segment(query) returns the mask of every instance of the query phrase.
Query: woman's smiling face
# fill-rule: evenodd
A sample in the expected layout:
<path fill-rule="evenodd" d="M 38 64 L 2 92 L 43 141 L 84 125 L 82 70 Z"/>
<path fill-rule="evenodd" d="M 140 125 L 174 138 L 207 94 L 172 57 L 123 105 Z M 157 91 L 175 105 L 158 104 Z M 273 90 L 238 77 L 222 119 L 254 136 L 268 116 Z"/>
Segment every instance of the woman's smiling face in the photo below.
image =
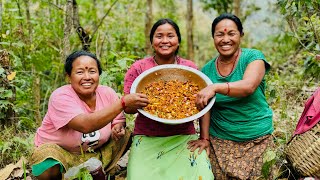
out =
<path fill-rule="evenodd" d="M 71 85 L 80 98 L 81 99 L 89 98 L 93 96 L 94 96 L 96 88 L 98 87 L 99 83 L 99 73 L 98 66 L 96 60 L 88 56 L 80 56 L 73 61 L 71 74 L 69 77 L 71 84 Z"/>
<path fill-rule="evenodd" d="M 213 35 L 214 40 L 214 44 L 221 56 L 232 56 L 238 49 L 240 45 L 241 35 L 235 22 L 229 19 L 223 19 L 216 25 L 214 34 Z"/>
<path fill-rule="evenodd" d="M 174 55 L 179 46 L 179 42 L 177 34 L 173 26 L 168 23 L 165 23 L 167 24 L 160 25 L 156 30 L 153 36 L 153 40 L 152 45 L 157 55 L 161 56 Z"/>

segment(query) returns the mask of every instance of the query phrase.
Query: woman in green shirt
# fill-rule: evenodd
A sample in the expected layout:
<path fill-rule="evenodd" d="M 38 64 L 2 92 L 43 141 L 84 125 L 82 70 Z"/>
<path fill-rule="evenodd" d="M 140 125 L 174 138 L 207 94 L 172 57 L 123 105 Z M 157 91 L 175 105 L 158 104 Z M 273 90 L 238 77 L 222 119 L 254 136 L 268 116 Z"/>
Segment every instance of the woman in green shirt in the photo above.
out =
<path fill-rule="evenodd" d="M 272 115 L 272 111 L 269 107 L 264 94 L 266 84 L 264 77 L 271 67 L 266 61 L 265 57 L 261 51 L 255 49 L 241 48 L 240 43 L 244 34 L 242 24 L 239 18 L 231 14 L 223 14 L 213 20 L 212 27 L 212 35 L 214 43 L 219 55 L 210 61 L 203 67 L 202 71 L 212 80 L 213 84 L 198 92 L 196 102 L 199 110 L 206 106 L 210 98 L 216 95 L 216 100 L 214 105 L 209 114 L 205 114 L 204 118 L 210 118 L 210 124 L 205 127 L 209 132 L 201 134 L 201 140 L 191 141 L 188 146 L 193 150 L 199 147 L 210 150 L 210 156 L 213 172 L 216 179 L 256 179 L 261 176 L 261 170 L 263 163 L 263 153 L 274 143 L 271 134 L 273 132 Z"/>

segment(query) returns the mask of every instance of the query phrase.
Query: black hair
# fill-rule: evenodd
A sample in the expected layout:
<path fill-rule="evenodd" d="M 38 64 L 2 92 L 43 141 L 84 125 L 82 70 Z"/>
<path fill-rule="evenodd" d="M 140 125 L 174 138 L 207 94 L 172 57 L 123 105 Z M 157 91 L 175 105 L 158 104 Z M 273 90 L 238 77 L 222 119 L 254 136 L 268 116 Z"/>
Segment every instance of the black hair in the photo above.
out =
<path fill-rule="evenodd" d="M 179 28 L 177 24 L 172 20 L 168 18 L 162 18 L 164 19 L 159 19 L 153 26 L 150 32 L 150 43 L 152 44 L 153 41 L 153 37 L 156 30 L 159 26 L 167 23 L 171 25 L 175 30 L 178 37 L 178 42 L 181 43 L 181 36 Z M 176 54 L 177 54 L 179 49 L 179 45 L 175 53 Z"/>
<path fill-rule="evenodd" d="M 101 75 L 102 71 L 102 69 L 101 64 L 99 60 L 96 56 L 96 55 L 87 51 L 82 50 L 76 51 L 75 51 L 69 55 L 66 59 L 64 66 L 65 71 L 70 77 L 72 69 L 72 65 L 75 59 L 76 60 L 78 57 L 83 56 L 88 56 L 92 58 L 96 61 L 98 67 L 99 75 Z"/>
<path fill-rule="evenodd" d="M 211 28 L 212 37 L 214 37 L 215 28 L 217 24 L 221 21 L 225 19 L 229 19 L 235 22 L 235 24 L 236 24 L 241 36 L 244 34 L 243 31 L 243 27 L 240 19 L 236 16 L 232 14 L 228 13 L 224 13 L 214 19 L 212 23 L 212 30 Z"/>

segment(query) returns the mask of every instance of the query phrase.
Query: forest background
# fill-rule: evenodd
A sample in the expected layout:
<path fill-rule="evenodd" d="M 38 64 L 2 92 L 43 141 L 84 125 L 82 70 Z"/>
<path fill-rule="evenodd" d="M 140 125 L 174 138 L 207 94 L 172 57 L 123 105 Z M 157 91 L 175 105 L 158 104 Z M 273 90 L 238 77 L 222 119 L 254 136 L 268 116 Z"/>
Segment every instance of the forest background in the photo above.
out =
<path fill-rule="evenodd" d="M 286 145 L 290 138 L 303 109 L 306 99 L 319 87 L 320 71 L 320 61 L 316 61 L 316 55 L 320 53 L 320 0 L 314 0 L 245 0 L 148 0 L 144 1 L 132 0 L 16 0 L 2 0 L 0 6 L 0 124 L 0 169 L 11 163 L 15 163 L 22 157 L 29 157 L 33 147 L 34 134 L 46 112 L 48 100 L 52 91 L 66 83 L 63 70 L 63 63 L 67 55 L 76 49 L 86 49 L 96 54 L 102 63 L 104 72 L 101 76 L 101 83 L 110 86 L 121 96 L 123 92 L 123 80 L 125 72 L 134 61 L 153 54 L 149 40 L 149 32 L 152 25 L 159 18 L 167 17 L 176 21 L 180 28 L 182 35 L 182 42 L 179 53 L 180 56 L 194 60 L 200 68 L 211 59 L 217 55 L 211 36 L 211 22 L 219 13 L 230 12 L 239 16 L 244 25 L 245 35 L 242 42 L 241 47 L 260 49 L 265 55 L 272 68 L 267 77 L 267 99 L 274 112 L 274 118 L 276 150 L 271 152 L 265 165 L 265 169 L 275 163 L 279 165 L 278 178 L 298 177 L 291 168 L 283 152 Z M 128 116 L 128 125 L 133 126 L 132 117 Z"/>

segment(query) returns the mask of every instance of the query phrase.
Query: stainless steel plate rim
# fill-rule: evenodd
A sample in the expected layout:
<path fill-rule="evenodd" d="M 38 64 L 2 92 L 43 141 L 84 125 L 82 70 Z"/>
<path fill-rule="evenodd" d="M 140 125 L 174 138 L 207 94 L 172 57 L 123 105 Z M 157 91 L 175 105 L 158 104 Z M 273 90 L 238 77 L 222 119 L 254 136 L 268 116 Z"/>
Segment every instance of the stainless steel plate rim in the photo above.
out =
<path fill-rule="evenodd" d="M 174 64 L 169 64 L 165 65 L 159 65 L 149 69 L 140 74 L 134 81 L 131 87 L 130 92 L 131 93 L 136 93 L 136 91 L 140 81 L 148 75 L 162 69 L 171 69 L 171 68 L 184 70 L 189 71 L 197 75 L 203 79 L 206 83 L 208 85 L 212 84 L 212 81 L 204 74 L 200 71 L 196 69 L 187 66 Z M 145 116 L 151 119 L 162 123 L 175 125 L 176 124 L 180 124 L 195 120 L 201 117 L 207 112 L 210 110 L 213 105 L 215 101 L 215 95 L 209 102 L 207 106 L 198 113 L 192 116 L 181 119 L 168 119 L 160 118 L 151 114 L 147 112 L 142 109 L 138 109 L 139 112 Z"/>

